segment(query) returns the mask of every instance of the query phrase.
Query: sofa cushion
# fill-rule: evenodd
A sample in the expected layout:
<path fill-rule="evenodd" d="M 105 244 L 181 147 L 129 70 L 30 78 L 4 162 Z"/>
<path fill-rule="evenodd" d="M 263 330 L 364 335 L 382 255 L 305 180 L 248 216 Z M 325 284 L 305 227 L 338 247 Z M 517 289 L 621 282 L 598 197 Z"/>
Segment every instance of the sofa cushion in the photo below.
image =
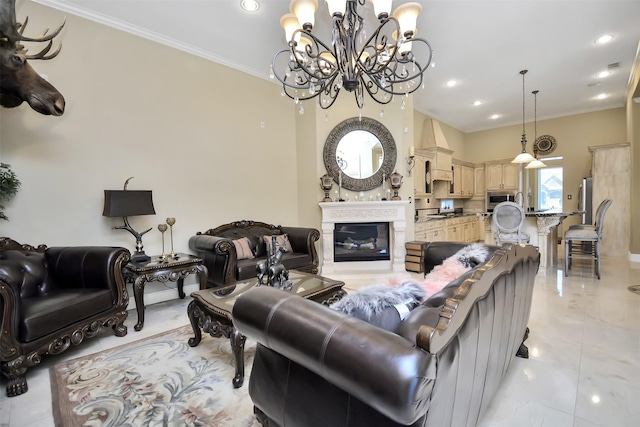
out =
<path fill-rule="evenodd" d="M 90 289 L 80 288 L 78 289 L 64 289 L 51 292 L 44 297 L 24 298 L 22 304 L 23 322 L 20 327 L 20 338 L 25 342 L 29 342 L 44 336 L 73 324 L 77 324 L 79 319 L 87 318 L 113 307 L 112 292 L 107 289 Z"/>
<path fill-rule="evenodd" d="M 255 258 L 254 252 L 252 250 L 250 246 L 249 240 L 246 236 L 245 238 L 236 239 L 232 241 L 236 249 L 237 257 L 238 260 L 247 259 L 251 259 Z"/>
<path fill-rule="evenodd" d="M 287 234 L 283 234 L 281 235 L 276 235 L 276 247 L 284 247 L 286 252 L 292 252 L 292 248 L 288 238 Z M 266 245 L 267 254 L 272 254 L 272 245 L 273 235 L 266 235 L 261 237 Z"/>

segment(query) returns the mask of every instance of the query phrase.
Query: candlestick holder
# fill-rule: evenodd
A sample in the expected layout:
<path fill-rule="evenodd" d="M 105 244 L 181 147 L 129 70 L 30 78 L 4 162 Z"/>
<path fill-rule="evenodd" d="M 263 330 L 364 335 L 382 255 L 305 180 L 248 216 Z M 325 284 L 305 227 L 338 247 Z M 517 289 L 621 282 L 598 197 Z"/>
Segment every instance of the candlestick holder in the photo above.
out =
<path fill-rule="evenodd" d="M 161 232 L 162 236 L 162 254 L 160 257 L 163 262 L 167 261 L 168 257 L 169 256 L 165 254 L 165 244 L 164 233 L 166 232 L 167 228 L 167 224 L 158 224 L 158 230 Z"/>
<path fill-rule="evenodd" d="M 174 248 L 173 239 L 172 228 L 176 221 L 174 217 L 168 217 L 170 218 L 166 218 L 166 223 L 169 225 L 170 229 L 171 252 L 169 256 L 172 258 L 178 258 L 178 254 L 174 252 Z"/>

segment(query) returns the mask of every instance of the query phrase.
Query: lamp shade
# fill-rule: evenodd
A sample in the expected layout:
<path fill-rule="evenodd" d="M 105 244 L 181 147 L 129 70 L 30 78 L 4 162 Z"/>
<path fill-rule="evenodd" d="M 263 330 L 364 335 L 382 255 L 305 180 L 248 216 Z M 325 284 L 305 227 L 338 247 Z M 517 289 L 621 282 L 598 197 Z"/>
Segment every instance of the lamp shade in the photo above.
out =
<path fill-rule="evenodd" d="M 299 23 L 302 28 L 309 27 L 309 29 L 313 28 L 315 21 L 314 15 L 318 7 L 318 3 L 317 0 L 292 0 L 290 4 L 290 9 L 293 14 L 297 17 Z"/>
<path fill-rule="evenodd" d="M 528 163 L 534 161 L 535 159 L 532 155 L 526 152 L 523 152 L 519 154 L 510 162 L 513 163 Z"/>
<path fill-rule="evenodd" d="M 104 205 L 103 216 L 112 217 L 122 217 L 144 215 L 153 215 L 156 213 L 154 208 L 151 190 L 104 190 Z"/>
<path fill-rule="evenodd" d="M 413 2 L 412 3 L 408 3 L 398 6 L 394 12 L 393 16 L 397 19 L 400 27 L 400 31 L 403 36 L 409 33 L 413 34 L 416 32 L 416 28 L 417 18 L 421 11 L 422 7 L 419 3 Z"/>
<path fill-rule="evenodd" d="M 370 0 L 374 7 L 374 12 L 376 16 L 380 19 L 383 17 L 387 17 L 390 15 L 392 6 L 392 0 Z"/>
<path fill-rule="evenodd" d="M 547 166 L 546 164 L 541 161 L 537 159 L 536 159 L 525 166 L 526 169 L 534 169 L 543 168 Z"/>
<path fill-rule="evenodd" d="M 292 42 L 293 35 L 295 31 L 301 28 L 295 15 L 291 13 L 282 16 L 280 22 L 285 32 L 285 38 L 288 44 L 291 40 Z M 300 33 L 297 33 L 296 38 L 297 43 L 300 38 Z"/>
<path fill-rule="evenodd" d="M 336 14 L 340 15 L 344 15 L 346 8 L 346 0 L 324 0 L 326 1 L 329 12 L 329 14 L 332 16 Z"/>

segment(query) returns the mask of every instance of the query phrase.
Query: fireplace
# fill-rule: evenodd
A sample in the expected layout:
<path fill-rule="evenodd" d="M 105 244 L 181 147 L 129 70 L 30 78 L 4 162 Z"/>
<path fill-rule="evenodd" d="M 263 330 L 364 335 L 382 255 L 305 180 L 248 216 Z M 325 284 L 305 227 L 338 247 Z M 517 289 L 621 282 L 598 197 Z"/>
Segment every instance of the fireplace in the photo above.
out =
<path fill-rule="evenodd" d="M 322 210 L 322 262 L 321 271 L 323 275 L 335 273 L 351 274 L 368 273 L 372 271 L 383 271 L 404 272 L 405 244 L 405 232 L 407 221 L 406 207 L 409 201 L 399 200 L 395 201 L 322 202 L 318 203 Z M 346 247 L 349 242 L 353 248 L 348 251 L 341 251 Z M 346 234 L 350 234 L 352 241 L 347 242 Z M 379 231 L 379 225 L 383 225 L 386 231 Z M 349 252 L 334 254 L 339 246 L 340 252 Z M 347 230 L 340 230 L 345 226 L 349 226 Z M 384 251 L 378 249 L 382 246 L 386 247 Z M 370 239 L 376 239 L 375 246 Z M 364 254 L 368 259 L 362 259 Z"/>
<path fill-rule="evenodd" d="M 334 262 L 365 261 L 371 261 L 390 260 L 389 235 L 389 222 L 371 222 L 369 223 L 336 223 L 334 229 Z"/>

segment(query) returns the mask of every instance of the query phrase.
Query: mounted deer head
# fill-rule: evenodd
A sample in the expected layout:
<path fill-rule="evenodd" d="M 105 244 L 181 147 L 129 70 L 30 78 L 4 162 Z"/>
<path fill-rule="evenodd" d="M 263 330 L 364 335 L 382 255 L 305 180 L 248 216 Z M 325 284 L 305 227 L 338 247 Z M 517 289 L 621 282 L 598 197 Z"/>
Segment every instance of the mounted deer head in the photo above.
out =
<path fill-rule="evenodd" d="M 47 60 L 56 57 L 60 51 L 60 44 L 54 52 L 50 53 L 54 39 L 64 27 L 65 21 L 53 33 L 47 34 L 48 28 L 39 38 L 30 38 L 22 35 L 29 19 L 25 18 L 24 24 L 16 23 L 15 0 L 0 0 L 0 105 L 10 108 L 15 107 L 26 101 L 33 109 L 41 114 L 59 116 L 64 113 L 65 105 L 64 97 L 49 83 L 41 77 L 29 64 L 26 60 L 33 59 L 40 59 Z M 33 55 L 27 55 L 27 51 L 20 42 L 49 42 L 40 52 Z"/>

